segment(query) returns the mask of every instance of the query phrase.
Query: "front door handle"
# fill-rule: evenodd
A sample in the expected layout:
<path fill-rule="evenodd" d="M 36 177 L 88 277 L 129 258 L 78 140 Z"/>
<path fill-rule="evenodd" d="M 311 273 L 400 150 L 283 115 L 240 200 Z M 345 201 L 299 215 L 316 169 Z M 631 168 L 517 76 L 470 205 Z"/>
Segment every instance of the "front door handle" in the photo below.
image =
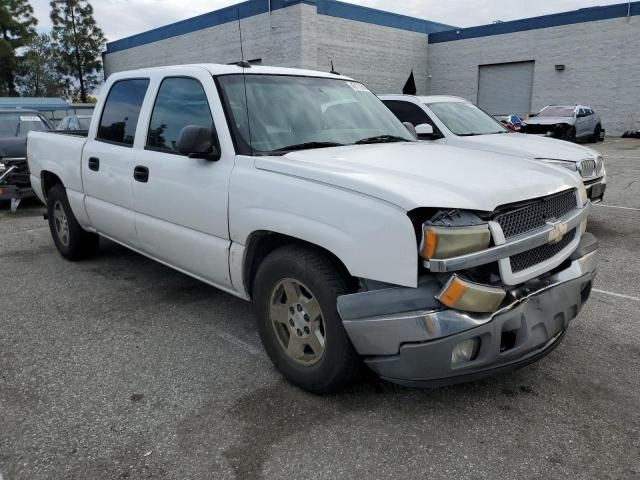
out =
<path fill-rule="evenodd" d="M 96 157 L 90 157 L 88 161 L 88 168 L 93 171 L 99 171 L 100 165 L 100 160 Z"/>
<path fill-rule="evenodd" d="M 143 183 L 147 183 L 149 178 L 149 170 L 147 167 L 143 166 L 136 166 L 134 169 L 134 179 L 139 182 Z"/>

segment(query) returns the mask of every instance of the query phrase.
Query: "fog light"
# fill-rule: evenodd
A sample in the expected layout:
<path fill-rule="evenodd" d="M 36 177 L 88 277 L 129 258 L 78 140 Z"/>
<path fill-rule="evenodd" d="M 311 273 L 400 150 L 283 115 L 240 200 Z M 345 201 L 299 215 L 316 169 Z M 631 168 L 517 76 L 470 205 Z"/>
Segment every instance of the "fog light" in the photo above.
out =
<path fill-rule="evenodd" d="M 473 283 L 462 279 L 454 274 L 436 297 L 440 302 L 449 307 L 458 310 L 480 313 L 491 313 L 496 311 L 506 296 L 506 292 L 502 289 Z"/>
<path fill-rule="evenodd" d="M 453 348 L 451 358 L 451 365 L 454 366 L 473 360 L 477 354 L 480 342 L 478 338 L 466 340 L 458 344 Z"/>

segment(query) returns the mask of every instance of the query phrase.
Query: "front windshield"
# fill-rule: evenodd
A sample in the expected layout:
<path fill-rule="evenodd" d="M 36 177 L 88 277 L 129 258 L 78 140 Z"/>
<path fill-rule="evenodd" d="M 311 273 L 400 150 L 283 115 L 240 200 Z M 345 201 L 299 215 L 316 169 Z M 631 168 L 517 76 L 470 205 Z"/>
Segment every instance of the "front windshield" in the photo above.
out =
<path fill-rule="evenodd" d="M 338 79 L 307 77 L 250 74 L 246 75 L 228 75 L 218 77 L 229 117 L 239 151 L 243 154 L 270 154 L 310 148 L 319 148 L 359 143 L 371 143 L 415 140 L 408 131 L 384 105 L 381 101 L 361 84 Z"/>
<path fill-rule="evenodd" d="M 556 106 L 547 106 L 537 114 L 537 116 L 544 117 L 572 117 L 576 108 L 574 107 Z"/>
<path fill-rule="evenodd" d="M 466 136 L 507 133 L 509 132 L 502 124 L 486 113 L 471 103 L 465 102 L 436 102 L 427 105 L 432 111 L 445 125 L 454 134 L 460 136 Z"/>
<path fill-rule="evenodd" d="M 42 119 L 42 118 L 32 113 L 11 112 L 7 113 L 0 113 L 0 137 L 26 137 L 29 131 L 45 131 L 50 129 Z"/>

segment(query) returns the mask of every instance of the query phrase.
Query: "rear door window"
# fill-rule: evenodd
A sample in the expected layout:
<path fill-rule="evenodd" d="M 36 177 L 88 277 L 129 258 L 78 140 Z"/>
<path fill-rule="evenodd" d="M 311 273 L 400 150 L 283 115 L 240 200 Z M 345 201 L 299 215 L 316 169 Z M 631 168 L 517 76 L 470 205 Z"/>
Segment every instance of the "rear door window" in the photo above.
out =
<path fill-rule="evenodd" d="M 97 136 L 97 140 L 113 143 L 129 147 L 133 147 L 140 112 L 149 83 L 149 79 L 128 79 L 115 82 L 111 88 L 104 106 Z"/>
<path fill-rule="evenodd" d="M 147 139 L 147 149 L 163 151 L 169 153 L 178 154 L 176 147 L 178 138 L 183 128 L 189 125 L 196 125 L 213 129 L 213 120 L 206 95 L 202 84 L 194 78 L 181 77 L 165 78 L 159 89 L 152 114 Z"/>

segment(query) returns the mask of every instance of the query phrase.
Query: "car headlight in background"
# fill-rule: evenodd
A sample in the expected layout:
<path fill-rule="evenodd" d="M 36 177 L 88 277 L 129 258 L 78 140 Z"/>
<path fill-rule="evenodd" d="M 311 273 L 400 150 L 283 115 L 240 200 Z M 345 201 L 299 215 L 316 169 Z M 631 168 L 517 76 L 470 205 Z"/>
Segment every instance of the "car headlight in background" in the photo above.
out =
<path fill-rule="evenodd" d="M 423 237 L 420 249 L 421 255 L 427 259 L 444 259 L 475 252 L 489 248 L 491 237 L 488 225 L 479 225 L 460 227 L 446 227 L 423 225 Z"/>
<path fill-rule="evenodd" d="M 578 170 L 576 162 L 563 160 L 551 159 L 538 158 L 537 160 L 540 160 L 550 164 L 555 165 L 561 166 L 575 172 L 576 171 Z"/>

